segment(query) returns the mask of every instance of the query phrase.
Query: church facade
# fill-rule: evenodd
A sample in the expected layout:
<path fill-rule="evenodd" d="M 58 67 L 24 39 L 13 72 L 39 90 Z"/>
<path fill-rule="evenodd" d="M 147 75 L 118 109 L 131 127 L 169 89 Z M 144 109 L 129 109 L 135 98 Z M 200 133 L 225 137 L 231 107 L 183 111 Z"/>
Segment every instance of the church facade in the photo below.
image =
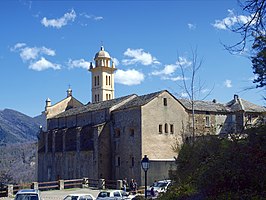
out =
<path fill-rule="evenodd" d="M 147 155 L 151 162 L 148 174 L 150 182 L 161 179 L 168 179 L 170 170 L 174 170 L 174 158 L 176 154 L 173 149 L 176 145 L 180 145 L 185 138 L 191 136 L 192 124 L 192 109 L 189 100 L 176 98 L 169 92 L 165 90 L 139 96 L 135 94 L 117 98 L 114 95 L 114 77 L 115 65 L 111 61 L 110 54 L 102 48 L 95 56 L 95 67 L 91 62 L 90 70 L 92 74 L 92 102 L 84 105 L 72 96 L 72 90 L 68 89 L 66 98 L 52 106 L 50 99 L 46 100 L 45 114 L 47 119 L 47 130 L 41 131 L 38 143 L 38 181 L 47 181 L 60 179 L 71 179 L 87 177 L 93 179 L 103 178 L 108 180 L 127 179 L 135 179 L 140 185 L 144 185 L 144 174 L 140 163 L 142 158 Z M 233 100 L 224 105 L 216 102 L 194 101 L 194 127 L 197 135 L 214 135 L 239 132 L 248 126 L 256 123 L 266 112 L 265 108 L 251 103 L 242 99 L 235 95 Z"/>

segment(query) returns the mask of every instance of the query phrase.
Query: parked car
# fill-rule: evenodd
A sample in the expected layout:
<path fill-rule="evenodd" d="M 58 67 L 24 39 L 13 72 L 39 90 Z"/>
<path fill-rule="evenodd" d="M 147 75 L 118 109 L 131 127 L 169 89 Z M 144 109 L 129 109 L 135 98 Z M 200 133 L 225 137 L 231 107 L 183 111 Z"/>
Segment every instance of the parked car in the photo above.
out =
<path fill-rule="evenodd" d="M 14 200 L 41 200 L 41 196 L 39 190 L 31 189 L 23 189 L 17 192 Z"/>
<path fill-rule="evenodd" d="M 101 191 L 98 195 L 96 199 L 97 200 L 129 200 L 133 198 L 133 196 L 121 190 L 107 190 L 105 191 Z"/>
<path fill-rule="evenodd" d="M 67 195 L 64 199 L 65 200 L 95 200 L 95 197 L 91 194 L 71 194 Z"/>
<path fill-rule="evenodd" d="M 152 191 L 152 187 L 153 188 L 155 195 L 156 196 L 161 193 L 165 193 L 170 185 L 171 185 L 171 180 L 159 180 L 161 181 L 157 181 L 152 184 L 147 190 L 147 196 L 152 196 L 151 191 Z"/>

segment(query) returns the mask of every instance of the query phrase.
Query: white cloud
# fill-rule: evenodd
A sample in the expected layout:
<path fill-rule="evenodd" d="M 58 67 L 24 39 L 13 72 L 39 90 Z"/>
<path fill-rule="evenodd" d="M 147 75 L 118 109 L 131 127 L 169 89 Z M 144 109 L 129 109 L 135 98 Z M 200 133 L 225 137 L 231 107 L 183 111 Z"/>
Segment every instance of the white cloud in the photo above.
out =
<path fill-rule="evenodd" d="M 94 17 L 94 20 L 99 21 L 99 20 L 103 20 L 103 17 L 102 16 L 101 16 Z"/>
<path fill-rule="evenodd" d="M 56 54 L 54 50 L 44 47 L 29 47 L 24 43 L 18 43 L 15 45 L 9 50 L 13 51 L 17 51 L 20 52 L 20 57 L 21 57 L 23 61 L 33 60 L 38 58 L 40 55 L 44 55 L 55 56 L 55 54 Z"/>
<path fill-rule="evenodd" d="M 49 27 L 58 28 L 58 29 L 68 24 L 69 21 L 74 21 L 76 17 L 76 14 L 74 10 L 72 9 L 69 13 L 65 13 L 61 18 L 55 19 L 47 19 L 45 16 L 41 21 L 41 22 L 45 27 Z"/>
<path fill-rule="evenodd" d="M 195 30 L 196 29 L 196 25 L 194 24 L 188 23 L 188 28 L 191 30 Z"/>
<path fill-rule="evenodd" d="M 188 58 L 182 57 L 180 56 L 176 63 L 178 66 L 187 67 L 192 65 L 192 62 L 188 60 L 186 59 Z"/>
<path fill-rule="evenodd" d="M 56 54 L 55 50 L 53 50 L 43 46 L 44 47 L 30 47 L 28 46 L 24 43 L 17 43 L 14 47 L 10 48 L 11 51 L 18 52 L 23 62 L 27 62 L 30 64 L 29 67 L 29 68 L 37 71 L 41 71 L 50 68 L 55 69 L 59 69 L 61 68 L 60 65 L 52 63 L 44 58 L 43 56 L 45 55 L 48 56 L 55 56 Z"/>
<path fill-rule="evenodd" d="M 170 80 L 175 81 L 188 80 L 188 78 L 186 77 L 183 78 L 182 76 L 177 76 L 175 77 L 171 77 Z"/>
<path fill-rule="evenodd" d="M 20 57 L 21 57 L 23 61 L 31 60 L 32 59 L 36 59 L 39 53 L 39 49 L 35 47 L 31 48 L 30 47 L 26 47 L 21 49 L 20 50 Z"/>
<path fill-rule="evenodd" d="M 185 92 L 183 92 L 179 95 L 183 98 L 187 98 L 188 96 L 189 95 Z"/>
<path fill-rule="evenodd" d="M 216 23 L 212 24 L 215 28 L 223 30 L 227 30 L 225 29 L 230 28 L 233 26 L 238 23 L 240 24 L 244 24 L 251 20 L 251 16 L 237 15 L 234 14 L 233 10 L 228 9 L 230 10 L 228 10 L 229 13 L 227 17 L 221 20 L 215 20 L 215 22 Z"/>
<path fill-rule="evenodd" d="M 144 81 L 144 74 L 134 69 L 130 70 L 126 70 L 126 71 L 118 69 L 115 74 L 115 81 L 118 83 L 126 85 L 136 85 L 141 84 L 142 81 Z"/>
<path fill-rule="evenodd" d="M 158 70 L 151 73 L 151 74 L 156 76 L 159 75 L 170 75 L 174 73 L 178 67 L 177 65 L 171 64 L 169 65 L 165 65 L 164 69 L 163 69 L 159 71 Z"/>
<path fill-rule="evenodd" d="M 47 60 L 43 57 L 41 57 L 41 59 L 35 62 L 30 64 L 29 68 L 36 71 L 41 71 L 51 68 L 55 70 L 61 69 L 61 66 L 58 64 L 53 63 Z"/>
<path fill-rule="evenodd" d="M 12 51 L 16 51 L 16 50 L 21 48 L 27 45 L 25 44 L 27 43 L 18 43 L 14 45 L 15 46 L 10 49 Z"/>
<path fill-rule="evenodd" d="M 160 62 L 154 57 L 149 53 L 143 51 L 145 50 L 141 49 L 132 49 L 128 48 L 124 53 L 124 56 L 126 56 L 130 58 L 131 59 L 126 59 L 122 60 L 123 64 L 126 65 L 130 65 L 134 64 L 139 63 L 143 65 L 159 64 Z"/>
<path fill-rule="evenodd" d="M 231 88 L 232 86 L 232 81 L 230 80 L 225 80 L 224 82 L 224 86 L 228 88 Z"/>
<path fill-rule="evenodd" d="M 114 61 L 115 66 L 118 66 L 120 63 L 118 59 L 113 57 L 112 58 L 113 63 Z"/>
<path fill-rule="evenodd" d="M 83 60 L 85 59 L 73 60 L 69 59 L 68 64 L 69 67 L 72 68 L 80 68 L 89 69 L 90 65 L 90 62 Z"/>
<path fill-rule="evenodd" d="M 89 15 L 85 13 L 81 13 L 80 16 L 84 16 L 85 18 L 90 19 L 97 21 L 99 21 L 105 19 L 101 16 Z"/>

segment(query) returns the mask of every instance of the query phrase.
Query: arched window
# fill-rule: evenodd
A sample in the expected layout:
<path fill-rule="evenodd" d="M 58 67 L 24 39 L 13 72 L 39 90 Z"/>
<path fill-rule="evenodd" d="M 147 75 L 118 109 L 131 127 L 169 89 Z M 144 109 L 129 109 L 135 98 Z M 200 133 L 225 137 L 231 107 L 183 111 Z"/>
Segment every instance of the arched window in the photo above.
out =
<path fill-rule="evenodd" d="M 169 124 L 165 123 L 165 133 L 168 133 L 168 125 Z"/>
<path fill-rule="evenodd" d="M 108 76 L 106 74 L 106 85 L 108 85 Z"/>
<path fill-rule="evenodd" d="M 99 75 L 98 77 L 97 75 L 97 84 L 100 85 Z"/>
<path fill-rule="evenodd" d="M 111 77 L 109 75 L 109 85 L 111 85 Z"/>
<path fill-rule="evenodd" d="M 94 85 L 96 86 L 97 81 L 96 80 L 96 75 L 94 78 Z"/>
<path fill-rule="evenodd" d="M 95 102 L 97 102 L 97 95 L 95 93 Z"/>
<path fill-rule="evenodd" d="M 108 100 L 108 94 L 106 94 L 106 100 Z"/>

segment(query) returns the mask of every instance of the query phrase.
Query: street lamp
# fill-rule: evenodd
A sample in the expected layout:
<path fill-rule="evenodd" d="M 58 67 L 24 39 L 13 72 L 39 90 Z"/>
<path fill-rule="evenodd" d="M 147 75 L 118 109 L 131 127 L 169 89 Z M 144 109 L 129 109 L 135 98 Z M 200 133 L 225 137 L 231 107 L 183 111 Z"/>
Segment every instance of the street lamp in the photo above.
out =
<path fill-rule="evenodd" d="M 147 156 L 148 155 L 144 155 L 144 156 L 141 162 L 142 169 L 144 170 L 145 174 L 145 200 L 147 197 L 147 172 L 150 166 L 149 160 Z"/>

